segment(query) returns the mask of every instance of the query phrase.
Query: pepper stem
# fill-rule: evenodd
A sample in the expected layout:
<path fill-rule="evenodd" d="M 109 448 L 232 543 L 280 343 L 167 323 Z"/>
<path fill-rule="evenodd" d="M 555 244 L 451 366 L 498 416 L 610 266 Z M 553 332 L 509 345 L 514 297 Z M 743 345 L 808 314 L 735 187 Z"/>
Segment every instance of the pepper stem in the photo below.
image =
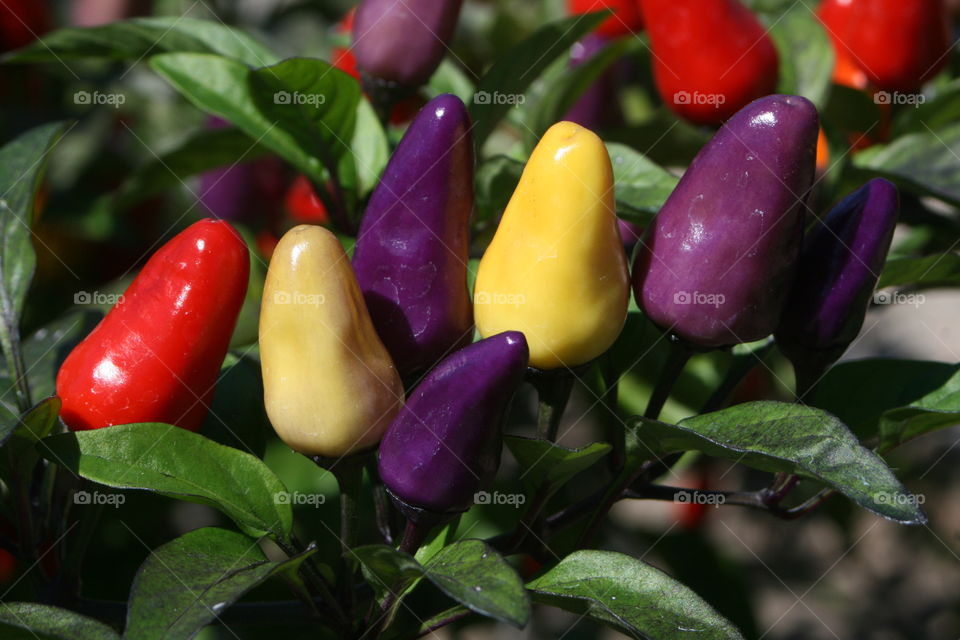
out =
<path fill-rule="evenodd" d="M 546 371 L 534 369 L 529 370 L 529 380 L 537 391 L 539 399 L 538 430 L 538 438 L 552 442 L 556 440 L 558 430 L 561 419 L 573 388 L 574 377 L 572 372 L 566 368 L 554 371 Z"/>
<path fill-rule="evenodd" d="M 648 402 L 644 417 L 651 419 L 657 419 L 661 412 L 687 362 L 692 355 L 692 351 L 686 344 L 679 340 L 673 340 L 671 344 L 671 348 L 658 381 Z"/>

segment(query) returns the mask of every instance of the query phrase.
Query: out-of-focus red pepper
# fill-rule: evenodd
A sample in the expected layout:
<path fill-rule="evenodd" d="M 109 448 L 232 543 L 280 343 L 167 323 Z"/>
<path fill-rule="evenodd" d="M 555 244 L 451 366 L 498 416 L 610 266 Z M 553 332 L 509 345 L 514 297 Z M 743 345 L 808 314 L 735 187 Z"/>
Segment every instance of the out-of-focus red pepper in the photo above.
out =
<path fill-rule="evenodd" d="M 293 221 L 298 223 L 325 224 L 329 221 L 328 213 L 324 204 L 317 194 L 308 178 L 301 174 L 294 181 L 288 189 L 284 199 L 284 205 L 287 213 Z"/>
<path fill-rule="evenodd" d="M 596 32 L 607 37 L 618 37 L 638 32 L 643 29 L 644 24 L 643 17 L 638 0 L 568 0 L 568 8 L 570 13 L 574 15 L 599 11 L 607 9 L 615 12 L 597 27 Z"/>
<path fill-rule="evenodd" d="M 49 17 L 46 0 L 4 0 L 0 5 L 0 52 L 10 51 L 27 45 L 43 35 L 49 28 Z"/>
<path fill-rule="evenodd" d="M 83 430 L 139 422 L 164 422 L 196 431 L 207 414 L 214 388 L 246 291 L 249 275 L 248 246 L 228 222 L 208 219 L 197 222 L 162 246 L 149 260 L 104 320 L 69 354 L 58 374 L 56 388 L 62 403 L 61 417 L 71 430 Z"/>
<path fill-rule="evenodd" d="M 778 83 L 778 54 L 770 36 L 752 13 L 737 0 L 698 0 L 694 2 L 679 2 L 675 0 L 641 0 L 645 25 L 650 36 L 655 80 L 662 99 L 677 114 L 696 124 L 718 125 L 752 101 L 773 92 Z"/>

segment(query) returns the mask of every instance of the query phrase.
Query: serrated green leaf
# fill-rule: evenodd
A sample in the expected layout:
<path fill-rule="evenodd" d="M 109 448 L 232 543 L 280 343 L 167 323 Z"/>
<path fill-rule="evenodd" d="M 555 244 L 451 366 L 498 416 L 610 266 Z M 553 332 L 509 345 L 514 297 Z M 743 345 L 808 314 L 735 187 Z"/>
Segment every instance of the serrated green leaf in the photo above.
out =
<path fill-rule="evenodd" d="M 0 603 L 0 627 L 4 640 L 120 640 L 120 636 L 108 626 L 98 621 L 58 607 L 25 602 Z"/>
<path fill-rule="evenodd" d="M 883 358 L 843 362 L 830 369 L 816 389 L 813 401 L 815 405 L 838 415 L 862 438 L 878 438 L 877 447 L 880 451 L 887 451 L 909 440 L 938 429 L 960 424 L 960 365 L 928 361 L 919 361 Z"/>
<path fill-rule="evenodd" d="M 517 100 L 497 99 L 497 96 L 517 97 L 524 94 L 528 88 L 552 62 L 567 52 L 574 43 L 589 32 L 605 19 L 606 13 L 569 17 L 544 26 L 528 38 L 507 51 L 496 61 L 479 82 L 473 100 L 469 105 L 470 114 L 475 124 L 473 131 L 476 147 L 481 150 L 486 139 Z"/>
<path fill-rule="evenodd" d="M 92 58 L 103 58 L 123 60 L 137 60 L 149 54 L 176 52 L 216 53 L 232 58 L 251 66 L 264 66 L 277 61 L 277 55 L 243 31 L 229 27 L 223 23 L 180 16 L 143 17 L 97 26 L 80 28 L 76 27 L 64 28 L 45 35 L 39 40 L 6 56 L 5 62 L 56 62 L 63 64 L 63 59 Z"/>
<path fill-rule="evenodd" d="M 816 480 L 842 493 L 861 506 L 884 517 L 907 524 L 925 523 L 926 519 L 911 493 L 907 491 L 879 456 L 861 445 L 852 432 L 835 416 L 817 408 L 782 402 L 761 401 L 736 405 L 723 410 L 691 417 L 672 425 L 637 417 L 632 421 L 632 435 L 659 453 L 695 450 L 767 471 L 791 473 Z"/>
<path fill-rule="evenodd" d="M 505 442 L 519 464 L 521 470 L 521 479 L 528 488 L 535 490 L 542 485 L 547 485 L 552 493 L 560 488 L 574 476 L 590 467 L 605 456 L 613 448 L 607 443 L 594 443 L 578 449 L 570 449 L 545 440 L 525 438 L 516 436 L 506 436 Z"/>
<path fill-rule="evenodd" d="M 687 640 L 694 637 L 700 640 L 743 640 L 740 632 L 708 604 L 687 587 L 659 570 L 636 559 L 616 552 L 587 550 L 576 552 L 566 557 L 556 567 L 526 585 L 534 601 L 585 616 L 635 637 L 650 640 Z"/>
<path fill-rule="evenodd" d="M 283 562 L 269 561 L 255 539 L 229 530 L 211 527 L 194 530 L 152 551 L 137 572 L 130 591 L 125 638 L 132 640 L 163 640 L 192 637 L 201 629 L 211 623 L 225 610 L 248 591 L 280 572 L 289 571 L 295 572 L 301 563 L 312 554 L 312 550 Z"/>
<path fill-rule="evenodd" d="M 277 499 L 278 495 L 286 492 L 284 485 L 264 463 L 252 455 L 217 443 L 205 437 L 174 426 L 156 423 L 115 426 L 101 429 L 52 436 L 42 441 L 43 455 L 85 478 L 111 487 L 155 491 L 178 499 L 210 505 L 221 510 L 251 536 L 268 535 L 287 542 L 292 526 L 292 508 L 289 502 Z"/>

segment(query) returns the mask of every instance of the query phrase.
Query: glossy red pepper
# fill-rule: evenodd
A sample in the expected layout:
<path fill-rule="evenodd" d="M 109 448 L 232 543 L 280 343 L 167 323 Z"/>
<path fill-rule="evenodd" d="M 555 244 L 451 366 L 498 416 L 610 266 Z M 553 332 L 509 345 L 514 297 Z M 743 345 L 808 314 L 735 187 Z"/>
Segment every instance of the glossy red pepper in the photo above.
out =
<path fill-rule="evenodd" d="M 615 12 L 598 26 L 595 32 L 608 37 L 618 37 L 638 32 L 643 29 L 644 24 L 643 17 L 638 0 L 568 0 L 568 10 L 573 15 L 599 11 L 607 9 Z"/>
<path fill-rule="evenodd" d="M 292 220 L 298 223 L 325 224 L 329 221 L 329 216 L 325 206 L 317 194 L 310 181 L 306 176 L 301 174 L 294 181 L 288 189 L 284 199 L 284 208 Z"/>
<path fill-rule="evenodd" d="M 945 0 L 827 0 L 818 7 L 817 12 L 834 45 L 836 60 L 834 78 L 842 81 L 847 74 L 854 81 L 846 83 L 855 85 L 859 82 L 848 67 L 859 68 L 870 83 L 882 90 L 909 92 L 918 90 L 947 64 L 952 43 L 949 18 Z"/>
<path fill-rule="evenodd" d="M 89 335 L 69 354 L 58 374 L 56 388 L 62 403 L 61 417 L 71 430 L 84 430 L 137 422 L 163 422 L 196 431 L 205 417 L 250 277 L 248 248 L 238 233 L 227 222 L 208 219 L 195 223 L 165 244 L 151 257 L 112 310 Z"/>
<path fill-rule="evenodd" d="M 753 100 L 774 92 L 778 81 L 778 54 L 770 37 L 754 15 L 737 0 L 706 0 L 688 1 L 666 0 L 641 0 L 646 28 L 650 36 L 655 81 L 663 101 L 680 116 L 696 124 L 715 125 L 720 124 Z"/>

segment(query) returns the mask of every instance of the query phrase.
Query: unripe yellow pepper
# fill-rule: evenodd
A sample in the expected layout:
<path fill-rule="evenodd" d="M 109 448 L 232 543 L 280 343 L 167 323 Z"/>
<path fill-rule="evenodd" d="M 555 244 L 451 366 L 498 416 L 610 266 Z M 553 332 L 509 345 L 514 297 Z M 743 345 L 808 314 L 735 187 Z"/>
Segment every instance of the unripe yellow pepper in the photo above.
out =
<path fill-rule="evenodd" d="M 580 365 L 604 353 L 618 337 L 626 317 L 629 298 L 628 266 L 615 215 L 613 176 L 610 160 L 604 144 L 594 133 L 572 122 L 559 122 L 550 128 L 533 151 L 494 237 L 479 265 L 474 294 L 476 327 L 485 338 L 509 330 L 523 331 L 530 347 L 530 365 L 544 370 Z"/>
<path fill-rule="evenodd" d="M 275 248 L 266 278 L 259 327 L 260 350 L 267 415 L 281 439 L 295 450 L 308 455 L 339 457 L 375 446 L 402 405 L 403 385 L 388 353 L 374 329 L 350 263 L 336 235 L 319 226 L 300 225 L 287 232 Z"/>

